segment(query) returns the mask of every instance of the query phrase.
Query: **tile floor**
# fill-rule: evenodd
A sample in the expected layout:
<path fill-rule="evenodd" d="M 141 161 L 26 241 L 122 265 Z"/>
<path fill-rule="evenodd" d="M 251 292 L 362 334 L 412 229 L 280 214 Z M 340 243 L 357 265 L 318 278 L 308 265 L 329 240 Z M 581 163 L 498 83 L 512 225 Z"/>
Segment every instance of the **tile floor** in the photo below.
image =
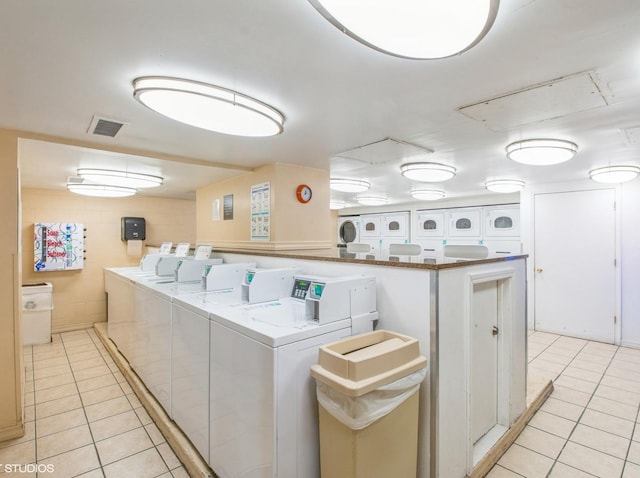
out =
<path fill-rule="evenodd" d="M 54 335 L 52 344 L 25 347 L 26 383 L 25 397 L 26 435 L 21 439 L 0 443 L 0 464 L 16 463 L 33 463 L 54 465 L 55 473 L 39 473 L 37 477 L 103 477 L 107 478 L 188 477 L 186 472 L 138 400 L 92 329 Z M 523 477 L 578 478 L 582 477 L 625 478 L 640 477 L 640 430 L 638 412 L 640 405 L 640 350 L 621 347 L 534 331 L 529 337 L 529 370 L 554 380 L 554 391 L 519 437 L 489 474 L 488 478 Z M 36 477 L 36 473 L 5 473 L 5 468 L 0 466 L 0 477 Z"/>
<path fill-rule="evenodd" d="M 487 476 L 491 478 L 528 477 L 572 478 L 576 477 L 627 478 L 640 477 L 640 421 L 638 414 L 640 403 L 640 350 L 539 332 L 529 334 L 529 371 L 554 380 L 554 391 L 517 439 Z"/>
<path fill-rule="evenodd" d="M 89 329 L 53 335 L 53 343 L 24 347 L 26 371 L 25 394 L 25 413 L 26 435 L 19 439 L 0 443 L 0 464 L 26 464 L 53 465 L 53 474 L 43 468 L 42 473 L 5 472 L 5 466 L 0 466 L 0 477 L 61 477 L 68 478 L 78 476 L 94 478 L 188 477 L 187 473 L 139 401 L 93 330 Z"/>

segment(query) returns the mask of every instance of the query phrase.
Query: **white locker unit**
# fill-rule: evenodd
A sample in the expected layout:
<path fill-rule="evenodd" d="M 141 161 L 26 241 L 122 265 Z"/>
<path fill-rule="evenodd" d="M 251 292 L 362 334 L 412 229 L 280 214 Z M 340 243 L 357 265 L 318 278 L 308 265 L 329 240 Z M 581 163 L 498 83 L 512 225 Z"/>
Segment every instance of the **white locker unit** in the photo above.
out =
<path fill-rule="evenodd" d="M 361 222 L 360 235 L 362 242 L 367 242 L 371 239 L 380 239 L 382 236 L 382 215 L 362 215 L 361 218 Z"/>
<path fill-rule="evenodd" d="M 518 205 L 506 205 L 504 206 L 492 206 L 484 208 L 485 224 L 485 236 L 487 239 L 492 238 L 520 238 L 520 211 Z"/>
<path fill-rule="evenodd" d="M 448 225 L 447 236 L 448 239 L 473 239 L 482 240 L 481 214 L 482 208 L 461 208 L 455 209 L 447 210 Z"/>
<path fill-rule="evenodd" d="M 424 211 L 415 211 L 415 232 L 416 242 L 423 238 L 426 239 L 441 238 L 445 237 L 445 210 L 424 210 Z"/>

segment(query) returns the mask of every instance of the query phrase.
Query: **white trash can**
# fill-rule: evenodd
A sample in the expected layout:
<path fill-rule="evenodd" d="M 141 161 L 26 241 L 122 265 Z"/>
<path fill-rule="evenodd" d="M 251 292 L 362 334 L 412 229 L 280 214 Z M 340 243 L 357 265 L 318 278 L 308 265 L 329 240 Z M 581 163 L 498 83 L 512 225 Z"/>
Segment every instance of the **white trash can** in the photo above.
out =
<path fill-rule="evenodd" d="M 22 290 L 23 345 L 29 345 L 42 344 L 51 342 L 51 316 L 53 308 L 52 293 L 52 284 L 48 282 L 33 284 L 23 284 Z"/>

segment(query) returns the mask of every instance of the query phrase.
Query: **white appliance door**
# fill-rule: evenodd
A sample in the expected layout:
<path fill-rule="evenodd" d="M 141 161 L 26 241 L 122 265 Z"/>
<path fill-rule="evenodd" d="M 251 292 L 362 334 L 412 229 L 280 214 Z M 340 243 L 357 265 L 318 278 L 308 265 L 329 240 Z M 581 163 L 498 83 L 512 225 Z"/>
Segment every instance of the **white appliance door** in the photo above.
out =
<path fill-rule="evenodd" d="M 613 188 L 559 193 L 540 194 L 534 195 L 534 306 L 535 328 L 538 330 L 612 343 L 615 336 L 614 320 L 616 299 L 615 248 L 616 229 L 615 218 L 615 190 Z"/>
<path fill-rule="evenodd" d="M 489 238 L 517 238 L 520 234 L 520 212 L 518 207 L 500 208 L 496 207 L 494 208 L 485 208 L 485 236 Z"/>
<path fill-rule="evenodd" d="M 420 211 L 416 213 L 416 237 L 421 238 L 444 238 L 445 233 L 444 222 L 444 211 Z"/>
<path fill-rule="evenodd" d="M 360 236 L 363 241 L 367 239 L 376 238 L 380 238 L 381 236 L 382 223 L 381 216 L 361 216 L 361 225 Z"/>
<path fill-rule="evenodd" d="M 480 222 L 481 214 L 481 208 L 476 209 L 454 209 L 447 212 L 449 218 L 448 231 L 448 238 L 475 238 L 480 239 L 481 235 L 481 226 Z"/>

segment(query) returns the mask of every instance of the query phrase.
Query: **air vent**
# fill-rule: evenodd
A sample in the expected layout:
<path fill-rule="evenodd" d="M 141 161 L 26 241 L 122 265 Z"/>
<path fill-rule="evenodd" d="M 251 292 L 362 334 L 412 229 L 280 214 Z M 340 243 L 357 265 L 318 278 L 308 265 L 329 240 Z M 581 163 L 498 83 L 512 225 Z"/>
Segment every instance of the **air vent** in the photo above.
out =
<path fill-rule="evenodd" d="M 87 132 L 91 134 L 106 136 L 111 137 L 115 137 L 116 135 L 125 124 L 116 120 L 93 116 Z"/>

